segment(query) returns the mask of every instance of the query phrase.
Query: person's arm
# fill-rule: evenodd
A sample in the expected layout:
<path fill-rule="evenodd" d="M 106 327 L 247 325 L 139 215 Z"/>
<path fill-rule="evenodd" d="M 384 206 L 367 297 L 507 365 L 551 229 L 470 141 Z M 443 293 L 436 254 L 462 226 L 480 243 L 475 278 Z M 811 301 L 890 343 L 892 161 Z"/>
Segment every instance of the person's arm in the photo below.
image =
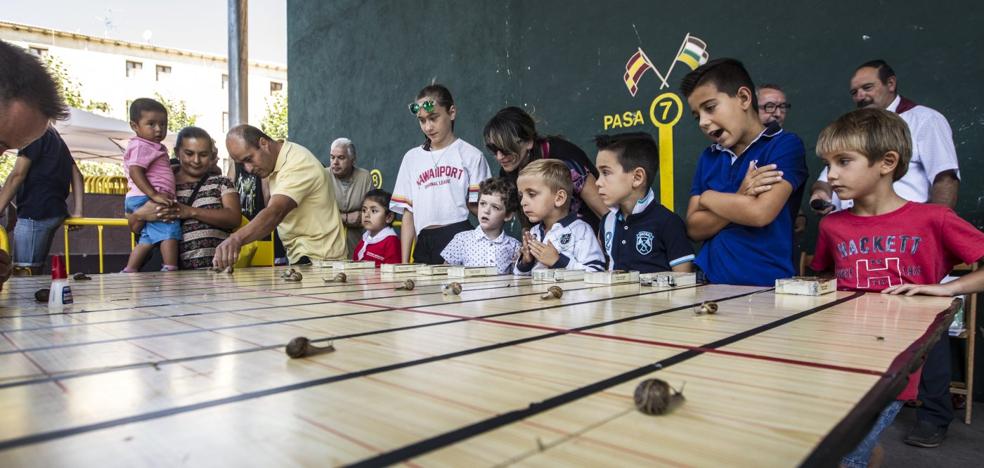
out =
<path fill-rule="evenodd" d="M 135 234 L 139 234 L 144 227 L 146 222 L 159 221 L 169 221 L 174 220 L 176 216 L 176 212 L 174 208 L 160 205 L 152 201 L 149 201 L 132 213 L 126 214 L 129 229 Z"/>
<path fill-rule="evenodd" d="M 346 227 L 351 228 L 362 228 L 361 215 L 361 210 L 358 211 L 340 212 L 343 223 Z"/>
<path fill-rule="evenodd" d="M 581 200 L 588 205 L 593 212 L 600 218 L 605 216 L 609 210 L 600 197 L 596 183 L 597 180 L 593 174 L 587 173 L 586 181 L 580 193 Z"/>
<path fill-rule="evenodd" d="M 29 171 L 31 165 L 31 161 L 28 157 L 22 156 L 17 156 L 15 162 L 14 167 L 8 176 L 0 192 L 0 211 L 5 210 L 13 199 L 17 191 L 24 181 Z"/>
<path fill-rule="evenodd" d="M 128 172 L 131 180 L 138 189 L 155 202 L 164 205 L 169 205 L 173 202 L 167 196 L 157 191 L 150 183 L 146 175 L 146 168 L 134 165 L 131 165 Z"/>
<path fill-rule="evenodd" d="M 244 227 L 233 233 L 216 248 L 212 264 L 220 270 L 235 264 L 239 257 L 240 250 L 243 245 L 259 239 L 268 237 L 277 226 L 291 211 L 297 207 L 297 202 L 285 195 L 276 194 L 271 197 L 268 205 L 262 210 Z"/>
<path fill-rule="evenodd" d="M 84 178 L 73 158 L 72 163 L 72 176 L 71 185 L 74 201 L 74 209 L 70 217 L 83 218 L 84 194 Z"/>
<path fill-rule="evenodd" d="M 211 209 L 195 207 L 190 207 L 181 203 L 176 205 L 176 216 L 181 219 L 187 219 L 192 218 L 214 227 L 225 230 L 231 230 L 240 226 L 242 217 L 239 197 L 237 192 L 230 192 L 222 195 L 221 199 L 223 207 L 216 209 Z"/>
<path fill-rule="evenodd" d="M 960 182 L 956 175 L 956 170 L 946 170 L 937 175 L 931 187 L 930 192 L 929 203 L 939 204 L 947 206 L 952 209 L 955 209 L 957 201 Z"/>
<path fill-rule="evenodd" d="M 923 295 L 942 296 L 946 297 L 966 294 L 970 294 L 984 291 L 984 269 L 979 269 L 963 276 L 954 281 L 943 284 L 931 284 L 927 285 L 907 284 L 892 286 L 883 290 L 882 294 L 902 295 L 911 296 L 919 294 Z"/>
<path fill-rule="evenodd" d="M 731 223 L 726 219 L 700 206 L 700 195 L 693 195 L 689 201 L 686 220 L 687 233 L 690 238 L 696 241 L 703 241 L 712 237 Z"/>
<path fill-rule="evenodd" d="M 412 248 L 416 236 L 413 215 L 412 211 L 408 209 L 404 209 L 401 225 L 400 241 L 401 247 L 401 263 L 409 263 Z"/>
<path fill-rule="evenodd" d="M 792 185 L 785 180 L 773 185 L 772 189 L 756 197 L 738 194 L 717 192 L 713 190 L 705 191 L 698 199 L 699 206 L 707 209 L 728 221 L 745 226 L 764 227 L 775 219 L 786 203 L 793 190 Z"/>

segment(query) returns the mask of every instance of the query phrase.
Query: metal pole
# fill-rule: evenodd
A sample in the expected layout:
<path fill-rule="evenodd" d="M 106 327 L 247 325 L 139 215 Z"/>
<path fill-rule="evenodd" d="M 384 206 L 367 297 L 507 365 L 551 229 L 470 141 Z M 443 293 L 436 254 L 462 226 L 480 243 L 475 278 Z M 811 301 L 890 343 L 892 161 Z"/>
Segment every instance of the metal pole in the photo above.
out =
<path fill-rule="evenodd" d="M 229 128 L 247 122 L 248 118 L 248 35 L 247 8 L 248 0 L 228 0 L 228 22 L 229 26 L 228 45 L 228 59 L 229 123 Z"/>

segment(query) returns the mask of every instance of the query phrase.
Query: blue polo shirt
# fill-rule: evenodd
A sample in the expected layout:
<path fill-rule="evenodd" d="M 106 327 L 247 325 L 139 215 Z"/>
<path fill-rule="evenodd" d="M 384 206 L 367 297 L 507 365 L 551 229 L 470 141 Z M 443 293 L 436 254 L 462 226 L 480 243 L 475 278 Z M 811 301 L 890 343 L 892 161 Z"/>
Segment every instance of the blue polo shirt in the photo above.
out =
<path fill-rule="evenodd" d="M 752 161 L 760 167 L 775 163 L 783 178 L 793 187 L 793 192 L 775 219 L 769 224 L 760 228 L 731 223 L 705 242 L 695 261 L 712 283 L 765 286 L 773 286 L 775 279 L 791 277 L 795 274 L 792 262 L 793 224 L 808 174 L 803 143 L 798 136 L 774 125 L 765 129 L 740 156 L 736 156 L 732 151 L 715 144 L 706 149 L 700 156 L 691 191 L 692 196 L 701 195 L 706 189 L 724 193 L 736 193 Z"/>
<path fill-rule="evenodd" d="M 605 252 L 609 259 L 609 270 L 637 271 L 647 273 L 669 271 L 671 267 L 695 260 L 694 251 L 686 232 L 686 228 L 681 218 L 656 201 L 654 192 L 650 189 L 646 195 L 637 202 L 631 214 L 625 218 L 618 207 L 611 208 L 602 223 L 602 236 Z"/>

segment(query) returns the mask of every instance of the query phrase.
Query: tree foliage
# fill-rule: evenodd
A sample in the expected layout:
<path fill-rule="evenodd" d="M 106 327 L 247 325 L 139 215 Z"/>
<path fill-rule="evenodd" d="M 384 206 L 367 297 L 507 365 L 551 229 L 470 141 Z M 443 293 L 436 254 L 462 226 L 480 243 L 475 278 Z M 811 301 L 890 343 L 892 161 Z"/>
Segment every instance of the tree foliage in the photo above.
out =
<path fill-rule="evenodd" d="M 266 99 L 266 113 L 261 122 L 260 128 L 267 134 L 275 139 L 286 139 L 288 136 L 288 106 L 287 93 L 282 91 Z"/>
<path fill-rule="evenodd" d="M 197 120 L 197 115 L 188 113 L 186 103 L 180 99 L 171 100 L 167 99 L 159 93 L 155 93 L 155 97 L 166 109 L 168 113 L 168 130 L 171 132 L 178 132 L 183 128 L 189 126 L 194 126 Z"/>
<path fill-rule="evenodd" d="M 49 54 L 44 56 L 43 62 L 49 73 L 55 81 L 56 85 L 60 91 L 64 98 L 66 103 L 71 107 L 82 109 L 88 111 L 97 111 L 108 114 L 111 110 L 110 104 L 102 102 L 87 100 L 82 97 L 81 90 L 82 84 L 78 81 L 73 79 L 66 65 L 58 58 Z"/>

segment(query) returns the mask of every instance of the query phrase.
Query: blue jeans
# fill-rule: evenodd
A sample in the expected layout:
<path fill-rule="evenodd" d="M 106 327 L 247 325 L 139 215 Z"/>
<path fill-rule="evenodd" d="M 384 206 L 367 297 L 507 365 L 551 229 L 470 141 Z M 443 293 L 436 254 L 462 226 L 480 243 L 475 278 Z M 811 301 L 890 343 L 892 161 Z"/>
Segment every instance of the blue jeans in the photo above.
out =
<path fill-rule="evenodd" d="M 55 217 L 36 220 L 21 217 L 15 225 L 13 240 L 13 262 L 14 266 L 38 268 L 43 267 L 56 231 L 64 221 L 65 217 Z"/>
<path fill-rule="evenodd" d="M 871 430 L 853 451 L 846 455 L 841 462 L 842 466 L 850 468 L 866 468 L 874 448 L 877 444 L 881 434 L 887 427 L 891 425 L 903 405 L 903 401 L 893 400 L 886 408 L 881 411 L 877 420 Z"/>

